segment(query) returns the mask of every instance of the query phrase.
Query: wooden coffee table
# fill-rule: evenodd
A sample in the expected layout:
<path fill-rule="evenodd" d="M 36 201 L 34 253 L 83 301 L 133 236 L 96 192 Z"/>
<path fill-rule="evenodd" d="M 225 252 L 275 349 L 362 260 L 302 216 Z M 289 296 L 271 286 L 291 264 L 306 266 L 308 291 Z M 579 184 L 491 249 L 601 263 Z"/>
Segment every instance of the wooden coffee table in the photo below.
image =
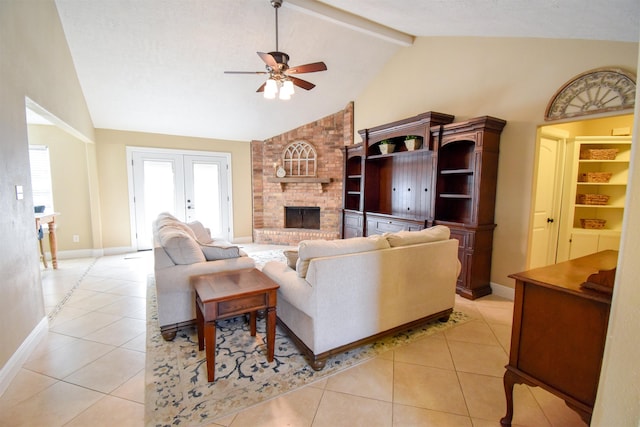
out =
<path fill-rule="evenodd" d="M 267 362 L 273 362 L 275 337 L 277 290 L 279 286 L 260 271 L 254 268 L 241 270 L 193 276 L 189 279 L 195 291 L 198 339 L 199 350 L 205 349 L 208 382 L 212 382 L 215 378 L 216 321 L 222 319 L 250 313 L 250 332 L 252 336 L 256 336 L 256 319 L 258 310 L 266 310 Z"/>

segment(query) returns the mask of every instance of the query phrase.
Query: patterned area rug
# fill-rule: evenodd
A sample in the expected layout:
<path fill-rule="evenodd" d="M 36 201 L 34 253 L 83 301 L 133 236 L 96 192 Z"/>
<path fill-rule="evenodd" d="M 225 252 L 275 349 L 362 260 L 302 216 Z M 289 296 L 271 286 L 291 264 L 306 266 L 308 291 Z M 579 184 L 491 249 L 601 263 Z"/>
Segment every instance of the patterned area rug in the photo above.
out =
<path fill-rule="evenodd" d="M 272 261 L 278 261 L 286 263 L 286 259 L 281 248 L 277 250 L 271 250 L 255 252 L 248 255 L 255 260 L 256 268 L 261 269 L 267 262 Z"/>
<path fill-rule="evenodd" d="M 443 331 L 469 319 L 463 313 L 454 312 L 447 323 L 436 322 L 340 354 L 329 359 L 323 371 L 314 371 L 307 363 L 302 355 L 281 329 L 277 327 L 274 362 L 267 364 L 266 355 L 265 321 L 259 319 L 257 335 L 251 338 L 248 324 L 243 316 L 219 322 L 216 337 L 217 343 L 215 383 L 207 383 L 205 351 L 198 351 L 196 327 L 181 329 L 172 343 L 164 341 L 158 328 L 155 287 L 151 277 L 147 293 L 147 342 L 146 355 L 145 426 L 201 426 L 297 388 L 311 383 L 363 362 L 379 354 L 429 335 Z"/>

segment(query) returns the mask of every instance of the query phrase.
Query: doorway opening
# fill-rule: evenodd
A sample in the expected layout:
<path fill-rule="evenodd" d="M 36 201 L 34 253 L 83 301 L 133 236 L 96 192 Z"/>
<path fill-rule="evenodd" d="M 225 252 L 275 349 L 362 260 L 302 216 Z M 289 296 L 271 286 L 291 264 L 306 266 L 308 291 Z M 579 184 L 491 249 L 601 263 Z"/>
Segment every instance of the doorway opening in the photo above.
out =
<path fill-rule="evenodd" d="M 618 147 L 616 138 L 622 139 L 623 152 L 627 140 L 630 141 L 633 133 L 634 114 L 620 115 L 539 126 L 536 147 L 532 202 L 530 221 L 528 255 L 527 260 L 528 268 L 535 268 L 560 262 L 580 256 L 606 249 L 618 249 L 620 238 L 619 225 L 611 222 L 611 227 L 602 231 L 592 230 L 581 230 L 575 226 L 574 216 L 576 203 L 578 174 L 577 169 L 578 162 L 587 163 L 592 161 L 579 159 L 579 148 L 576 143 L 581 137 L 597 142 L 601 136 L 603 148 L 608 144 Z M 626 170 L 619 174 L 618 180 L 606 185 L 585 184 L 580 186 L 580 192 L 621 194 L 626 186 Z M 584 216 L 597 215 L 621 216 L 625 203 L 623 194 L 617 201 L 601 209 L 598 213 L 588 207 L 581 210 Z M 621 155 L 615 163 L 620 163 L 614 167 L 623 168 L 625 155 Z M 586 164 L 590 168 L 610 167 L 598 165 L 594 160 L 592 164 Z"/>

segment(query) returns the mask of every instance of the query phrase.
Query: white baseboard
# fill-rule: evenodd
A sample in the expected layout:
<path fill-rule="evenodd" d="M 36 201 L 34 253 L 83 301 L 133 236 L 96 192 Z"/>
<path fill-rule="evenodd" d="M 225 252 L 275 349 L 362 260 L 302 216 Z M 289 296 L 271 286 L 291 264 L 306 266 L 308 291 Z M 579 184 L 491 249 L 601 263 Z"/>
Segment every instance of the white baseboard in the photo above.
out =
<path fill-rule="evenodd" d="M 81 249 L 79 250 L 74 250 L 58 251 L 57 256 L 58 260 L 67 259 L 73 259 L 91 257 L 99 257 L 103 255 L 102 249 Z M 46 253 L 49 261 L 51 258 L 50 253 Z"/>
<path fill-rule="evenodd" d="M 48 331 L 48 320 L 46 315 L 36 326 L 10 358 L 0 371 L 0 397 L 6 390 L 12 381 L 19 372 L 23 365 L 35 348 L 46 335 Z"/>
<path fill-rule="evenodd" d="M 515 289 L 502 285 L 497 284 L 492 282 L 490 285 L 492 290 L 492 294 L 513 301 L 515 296 Z"/>
<path fill-rule="evenodd" d="M 133 247 L 111 247 L 109 248 L 104 248 L 103 251 L 103 255 L 107 256 L 110 255 L 117 255 L 134 252 L 137 252 L 137 249 Z"/>
<path fill-rule="evenodd" d="M 232 241 L 233 243 L 238 244 L 249 243 L 253 243 L 253 239 L 252 236 L 245 236 L 247 237 L 242 237 L 234 238 Z"/>

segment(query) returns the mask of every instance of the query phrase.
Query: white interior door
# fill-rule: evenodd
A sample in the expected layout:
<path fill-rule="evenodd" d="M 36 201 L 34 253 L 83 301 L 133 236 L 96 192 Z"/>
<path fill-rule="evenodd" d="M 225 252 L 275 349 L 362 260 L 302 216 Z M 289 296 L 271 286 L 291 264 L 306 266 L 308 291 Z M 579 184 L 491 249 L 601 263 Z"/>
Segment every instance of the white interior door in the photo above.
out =
<path fill-rule="evenodd" d="M 200 221 L 212 231 L 212 236 L 229 240 L 230 226 L 229 170 L 228 165 L 229 161 L 228 156 L 202 153 L 196 155 L 181 151 L 174 150 L 128 149 L 128 154 L 131 159 L 130 187 L 132 194 L 132 244 L 139 250 L 148 250 L 153 248 L 152 223 L 161 212 L 168 212 L 185 222 Z"/>
<path fill-rule="evenodd" d="M 535 268 L 556 263 L 556 258 L 558 243 L 558 235 L 560 223 L 560 210 L 563 174 L 564 139 L 552 136 L 541 135 L 540 139 L 537 170 L 535 181 L 534 206 L 529 255 L 529 268 Z"/>

